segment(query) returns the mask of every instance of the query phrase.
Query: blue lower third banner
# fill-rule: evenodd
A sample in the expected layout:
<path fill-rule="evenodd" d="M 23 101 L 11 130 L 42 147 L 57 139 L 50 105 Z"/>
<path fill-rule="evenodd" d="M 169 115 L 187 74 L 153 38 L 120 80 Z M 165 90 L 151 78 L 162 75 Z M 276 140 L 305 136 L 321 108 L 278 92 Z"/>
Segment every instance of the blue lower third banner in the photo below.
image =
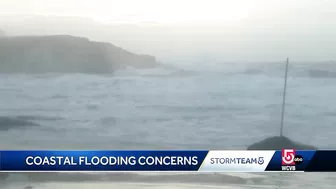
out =
<path fill-rule="evenodd" d="M 0 151 L 0 172 L 21 172 L 25 171 L 36 172 L 50 171 L 54 172 L 69 171 L 161 171 L 182 171 L 205 172 L 261 172 L 274 171 L 325 172 L 327 171 L 332 172 L 336 171 L 336 151 L 303 151 L 292 149 L 285 149 L 277 151 L 250 151 L 198 150 L 193 151 L 189 150 L 145 150 L 140 150 L 92 151 L 50 151 Z"/>

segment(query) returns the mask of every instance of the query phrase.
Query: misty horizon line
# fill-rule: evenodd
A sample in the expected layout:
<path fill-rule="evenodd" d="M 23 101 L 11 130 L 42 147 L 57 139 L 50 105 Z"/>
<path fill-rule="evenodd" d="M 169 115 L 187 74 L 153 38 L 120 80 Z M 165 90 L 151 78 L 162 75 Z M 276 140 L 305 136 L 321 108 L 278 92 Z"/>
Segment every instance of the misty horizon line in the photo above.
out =
<path fill-rule="evenodd" d="M 184 24 L 178 23 L 162 23 L 158 21 L 150 20 L 137 21 L 137 22 L 125 19 L 109 19 L 105 21 L 102 21 L 89 16 L 83 16 L 67 14 L 42 13 L 8 13 L 0 12 L 0 15 L 4 16 L 17 17 L 32 17 L 59 18 L 63 18 L 76 19 L 94 23 L 98 23 L 102 25 L 111 26 L 115 25 L 118 26 L 140 26 L 144 25 L 151 26 L 165 27 L 174 26 L 182 26 L 186 24 L 190 26 L 198 26 L 198 24 L 192 24 L 182 23 Z M 202 25 L 212 25 L 216 26 L 221 25 L 220 23 L 214 24 L 210 24 L 202 23 Z M 127 16 L 135 16 L 131 14 Z"/>
<path fill-rule="evenodd" d="M 179 25 L 178 27 L 161 24 L 143 22 L 143 25 L 134 23 L 102 23 L 90 17 L 62 15 L 51 15 L 24 13 L 16 14 L 0 13 L 2 15 L 10 15 L 14 18 L 6 20 L 5 16 L 0 17 L 0 30 L 4 31 L 7 37 L 24 36 L 39 36 L 66 35 L 86 38 L 98 42 L 106 42 L 137 54 L 146 54 L 154 56 L 161 62 L 190 61 L 194 62 L 204 60 L 208 61 L 235 62 L 283 62 L 288 56 L 291 62 L 334 62 L 336 58 L 332 51 L 334 44 L 325 42 L 326 39 L 332 39 L 335 33 L 331 31 L 320 28 L 319 33 L 315 33 L 314 30 L 306 30 L 304 26 L 300 25 L 296 31 L 286 25 L 273 28 L 274 24 L 265 30 L 256 25 L 245 24 L 226 29 L 224 25 L 212 25 L 219 28 L 206 27 L 199 29 L 200 25 L 186 29 L 192 25 L 187 26 Z"/>
<path fill-rule="evenodd" d="M 287 56 L 282 59 L 275 59 L 269 60 L 271 59 L 250 60 L 241 60 L 237 59 L 233 60 L 222 58 L 216 58 L 216 55 L 210 56 L 212 55 L 206 55 L 199 53 L 195 53 L 194 57 L 193 58 L 188 57 L 187 59 L 194 59 L 194 61 L 192 60 L 189 62 L 194 63 L 198 61 L 196 60 L 203 61 L 214 61 L 214 63 L 218 63 L 218 62 L 227 64 L 234 63 L 244 63 L 242 64 L 249 63 L 285 63 L 287 59 L 288 58 L 290 62 L 295 63 L 336 63 L 336 60 L 320 59 L 322 60 L 307 60 L 291 59 L 291 58 Z M 24 35 L 14 35 L 10 36 L 10 34 L 2 37 L 9 38 L 32 37 L 50 37 L 54 36 L 65 37 L 70 37 L 81 38 L 89 41 L 90 42 L 107 43 L 112 45 L 115 46 L 114 44 L 110 42 L 101 40 L 93 40 L 88 37 L 84 36 L 71 35 L 63 33 L 58 34 L 42 35 L 37 34 L 33 35 L 34 34 Z M 172 62 L 162 60 L 156 60 L 159 62 L 165 64 L 174 63 Z M 131 51 L 120 46 L 116 46 L 117 47 L 125 50 L 129 52 L 133 53 L 135 53 Z M 155 54 L 145 54 L 137 53 L 135 54 L 142 55 L 148 55 L 156 57 Z M 177 58 L 182 58 L 183 61 L 183 56 L 181 56 Z M 197 58 L 197 56 L 199 56 L 202 58 Z M 208 54 L 210 53 L 206 53 L 204 54 Z"/>

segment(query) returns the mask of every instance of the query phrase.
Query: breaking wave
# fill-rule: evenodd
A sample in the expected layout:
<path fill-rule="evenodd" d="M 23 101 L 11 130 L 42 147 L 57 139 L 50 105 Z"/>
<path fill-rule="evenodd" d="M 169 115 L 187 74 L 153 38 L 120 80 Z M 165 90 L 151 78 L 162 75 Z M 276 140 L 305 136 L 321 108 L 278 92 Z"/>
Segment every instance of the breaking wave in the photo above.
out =
<path fill-rule="evenodd" d="M 5 177 L 0 177 L 0 180 L 20 181 L 43 182 L 67 182 L 90 181 L 99 181 L 120 182 L 143 183 L 175 183 L 179 182 L 194 184 L 216 184 L 220 185 L 239 184 L 267 184 L 267 177 L 262 175 L 252 174 L 230 174 L 208 173 L 122 173 L 112 172 L 110 173 L 10 173 Z"/>
<path fill-rule="evenodd" d="M 281 77 L 284 75 L 285 63 L 280 63 L 268 64 L 224 64 L 220 67 L 192 66 L 171 66 L 141 69 L 127 68 L 118 70 L 111 74 L 69 74 L 59 74 L 55 73 L 43 74 L 37 74 L 33 75 L 35 80 L 53 79 L 55 83 L 66 83 L 74 77 L 81 78 L 85 80 L 101 80 L 113 78 L 132 78 L 136 77 L 139 78 L 143 77 L 150 78 L 164 78 L 169 77 L 173 78 L 194 77 L 208 75 L 232 76 L 233 75 L 263 75 Z M 325 66 L 317 64 L 297 64 L 293 63 L 289 65 L 289 70 L 288 75 L 291 77 L 325 78 L 336 78 L 336 66 Z M 16 79 L 32 77 L 32 75 L 18 74 Z M 53 98 L 68 98 L 65 96 L 56 96 Z M 3 79 L 7 79 L 4 76 Z M 6 74 L 1 75 L 5 76 Z"/>
<path fill-rule="evenodd" d="M 229 75 L 263 75 L 272 76 L 283 77 L 284 73 L 285 65 L 284 63 L 275 63 L 271 64 L 224 64 L 220 67 L 213 68 L 211 67 L 184 66 L 164 67 L 145 69 L 137 69 L 129 68 L 122 70 L 116 71 L 112 76 L 123 77 L 135 77 L 133 76 L 142 77 L 183 77 L 198 76 L 206 74 L 207 75 L 222 75 L 220 76 Z M 289 65 L 289 76 L 294 77 L 322 78 L 336 78 L 336 66 L 330 66 L 326 67 L 322 65 L 316 64 L 297 64 L 293 63 L 292 65 Z"/>
<path fill-rule="evenodd" d="M 139 69 L 127 68 L 129 69 L 120 70 L 116 71 L 113 75 L 119 77 L 128 77 L 132 76 L 149 77 L 172 77 L 170 76 L 179 77 L 183 77 L 194 76 L 198 75 L 198 72 L 196 71 L 184 69 L 176 68 L 156 68 L 137 70 Z"/>
<path fill-rule="evenodd" d="M 295 77 L 299 77 L 318 78 L 336 78 L 336 71 L 332 71 L 319 69 L 311 68 L 312 69 L 306 68 L 304 69 L 290 69 L 288 73 L 288 76 Z M 253 75 L 259 75 L 278 76 L 283 76 L 284 72 L 284 68 L 280 69 L 272 69 L 254 68 L 249 68 L 244 71 L 240 73 L 242 74 Z"/>

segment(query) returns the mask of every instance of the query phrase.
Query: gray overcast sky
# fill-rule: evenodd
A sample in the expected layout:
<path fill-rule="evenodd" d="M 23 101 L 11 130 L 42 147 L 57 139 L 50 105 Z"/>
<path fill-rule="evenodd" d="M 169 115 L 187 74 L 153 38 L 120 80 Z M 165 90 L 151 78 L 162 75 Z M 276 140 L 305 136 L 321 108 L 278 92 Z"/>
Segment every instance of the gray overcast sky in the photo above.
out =
<path fill-rule="evenodd" d="M 133 51 L 145 53 L 149 53 L 163 57 L 168 57 L 178 55 L 189 55 L 202 54 L 218 56 L 229 59 L 238 59 L 244 57 L 248 59 L 280 59 L 287 55 L 302 60 L 308 59 L 323 60 L 336 59 L 336 55 L 333 51 L 336 47 L 336 0 L 327 0 L 0 0 L 0 27 L 9 33 L 30 32 L 29 34 L 43 31 L 47 34 L 53 34 L 58 32 L 76 35 L 83 35 L 98 40 L 105 40 Z M 55 24 L 41 30 L 42 25 L 34 24 L 25 25 L 21 23 L 15 25 L 4 14 L 34 14 L 68 16 L 89 17 L 100 23 L 97 30 L 86 28 L 62 24 L 56 26 Z M 120 22 L 134 24 L 149 22 L 156 22 L 156 26 L 143 25 L 134 29 L 124 28 L 115 24 Z M 79 28 L 91 32 L 79 31 Z M 106 33 L 101 33 L 103 29 Z"/>

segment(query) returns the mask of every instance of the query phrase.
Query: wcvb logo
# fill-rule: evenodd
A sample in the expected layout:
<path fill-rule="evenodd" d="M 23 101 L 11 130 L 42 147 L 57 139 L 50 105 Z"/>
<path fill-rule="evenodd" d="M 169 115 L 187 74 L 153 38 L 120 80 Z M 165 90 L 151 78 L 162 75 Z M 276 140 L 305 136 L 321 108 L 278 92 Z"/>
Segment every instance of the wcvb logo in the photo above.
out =
<path fill-rule="evenodd" d="M 295 149 L 282 149 L 282 165 L 295 165 L 294 159 L 296 154 L 296 153 Z"/>

